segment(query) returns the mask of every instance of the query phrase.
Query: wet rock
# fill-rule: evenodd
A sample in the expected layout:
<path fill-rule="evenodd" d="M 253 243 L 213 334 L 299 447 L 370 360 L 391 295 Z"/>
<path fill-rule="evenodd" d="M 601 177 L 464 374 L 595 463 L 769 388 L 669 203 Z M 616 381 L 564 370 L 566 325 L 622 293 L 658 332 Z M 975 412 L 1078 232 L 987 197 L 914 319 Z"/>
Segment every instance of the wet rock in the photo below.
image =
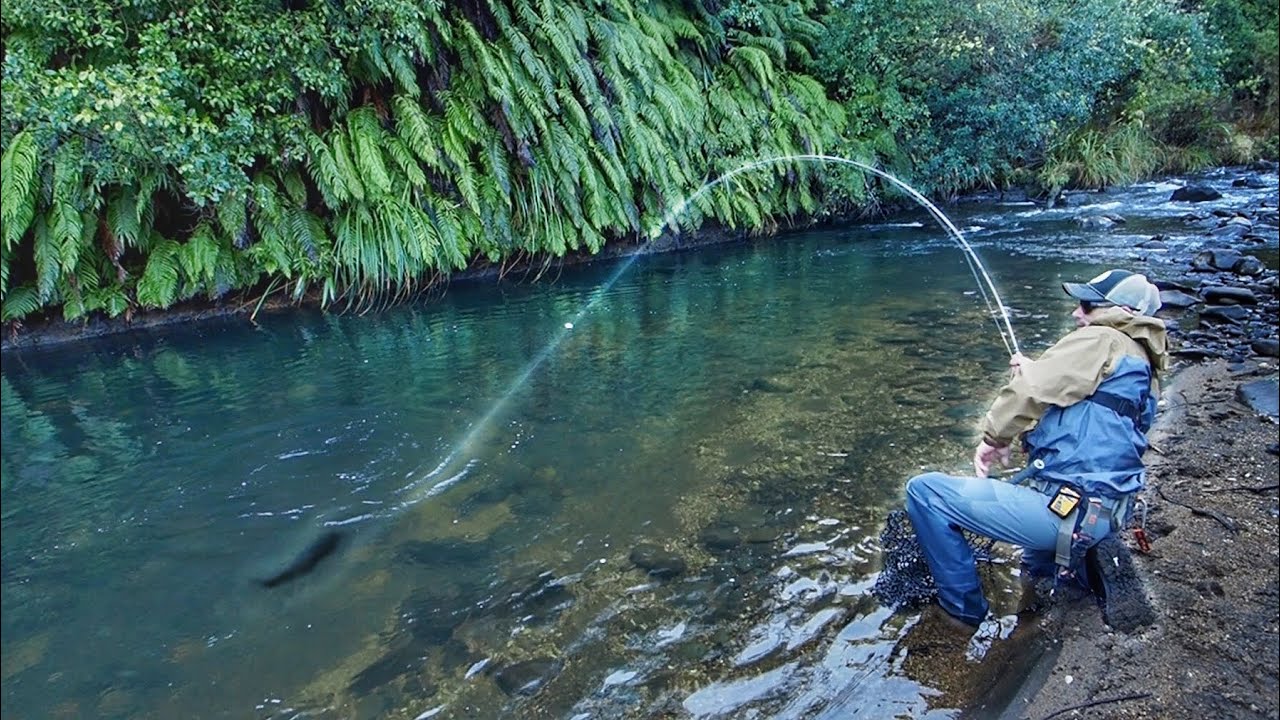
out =
<path fill-rule="evenodd" d="M 791 393 L 793 389 L 786 385 L 768 378 L 757 378 L 748 385 L 749 390 L 768 393 L 781 394 Z"/>
<path fill-rule="evenodd" d="M 1271 357 L 1273 358 L 1280 357 L 1280 342 L 1275 339 L 1254 339 L 1251 344 L 1251 348 L 1255 354 L 1264 357 Z"/>
<path fill-rule="evenodd" d="M 1200 316 L 1202 321 L 1237 324 L 1241 323 L 1249 317 L 1247 309 L 1238 305 L 1232 306 L 1223 306 L 1207 308 L 1201 311 Z"/>
<path fill-rule="evenodd" d="M 432 540 L 428 541 L 407 541 L 396 547 L 395 556 L 399 562 L 432 566 L 452 565 L 475 562 L 489 556 L 491 549 L 487 543 L 461 540 Z"/>
<path fill-rule="evenodd" d="M 1194 256 L 1191 263 L 1192 269 L 1198 271 L 1231 270 L 1242 257 L 1239 253 L 1230 249 L 1215 248 L 1202 251 Z"/>
<path fill-rule="evenodd" d="M 1242 187 L 1250 189 L 1264 189 L 1268 187 L 1267 182 L 1257 175 L 1251 175 L 1246 177 L 1238 178 L 1232 182 L 1232 187 Z"/>
<path fill-rule="evenodd" d="M 1216 200 L 1222 197 L 1221 193 L 1210 186 L 1202 184 L 1193 184 L 1175 190 L 1170 197 L 1170 201 L 1191 202 L 1200 202 Z"/>
<path fill-rule="evenodd" d="M 647 543 L 643 543 L 634 547 L 629 556 L 632 563 L 645 570 L 652 576 L 660 578 L 670 578 L 684 573 L 687 568 L 687 563 L 682 557 L 657 545 Z"/>
<path fill-rule="evenodd" d="M 543 622 L 555 616 L 562 610 L 573 604 L 575 597 L 565 584 L 552 572 L 548 571 L 540 574 L 522 590 L 508 595 L 507 607 L 513 614 L 533 616 L 530 622 L 534 623 Z"/>
<path fill-rule="evenodd" d="M 1275 380 L 1262 379 L 1239 386 L 1236 391 L 1236 397 L 1255 413 L 1275 418 L 1280 414 L 1280 387 Z"/>
<path fill-rule="evenodd" d="M 1247 169 L 1254 172 L 1262 172 L 1275 173 L 1280 167 L 1280 162 L 1263 159 L 1252 161 L 1247 167 Z"/>
<path fill-rule="evenodd" d="M 1235 305 L 1242 304 L 1253 305 L 1258 303 L 1257 298 L 1251 290 L 1244 288 L 1221 286 L 1207 286 L 1202 291 L 1207 303 L 1218 305 Z"/>
<path fill-rule="evenodd" d="M 393 650 L 371 664 L 355 676 L 350 683 L 349 689 L 356 695 L 365 695 L 396 680 L 401 677 L 422 668 L 426 660 L 426 652 L 425 647 L 414 643 Z"/>
<path fill-rule="evenodd" d="M 1083 217 L 1076 218 L 1076 223 L 1081 227 L 1087 229 L 1102 229 L 1109 228 L 1117 224 L 1106 216 L 1100 215 L 1092 215 Z"/>
<path fill-rule="evenodd" d="M 1167 250 L 1169 246 L 1158 236 L 1156 237 L 1139 243 L 1135 246 L 1140 249 L 1159 250 Z"/>
<path fill-rule="evenodd" d="M 1161 305 L 1165 308 L 1182 309 L 1188 308 L 1200 302 L 1198 298 L 1194 296 L 1178 290 L 1166 290 L 1160 292 Z"/>
<path fill-rule="evenodd" d="M 713 551 L 731 549 L 743 543 L 743 538 L 737 527 L 725 525 L 713 525 L 703 530 L 700 535 L 700 540 L 704 546 Z"/>
<path fill-rule="evenodd" d="M 539 658 L 509 665 L 495 672 L 493 676 L 496 683 L 503 692 L 512 696 L 520 695 L 525 696 L 534 695 L 559 673 L 560 662 L 552 658 Z"/>
<path fill-rule="evenodd" d="M 1160 290 L 1175 290 L 1191 294 L 1196 294 L 1196 288 L 1188 284 L 1174 281 L 1160 279 L 1156 279 L 1151 282 Z"/>
<path fill-rule="evenodd" d="M 1172 353 L 1174 356 L 1196 361 L 1222 357 L 1222 353 L 1214 349 L 1202 346 L 1185 346 L 1174 350 Z"/>
<path fill-rule="evenodd" d="M 1265 265 L 1257 258 L 1253 256 L 1244 256 L 1231 265 L 1231 270 L 1239 275 L 1254 277 L 1263 274 L 1266 269 Z"/>
<path fill-rule="evenodd" d="M 1218 241 L 1228 241 L 1238 240 L 1242 238 L 1250 232 L 1250 228 L 1239 225 L 1231 224 L 1225 224 L 1211 229 L 1210 234 Z"/>

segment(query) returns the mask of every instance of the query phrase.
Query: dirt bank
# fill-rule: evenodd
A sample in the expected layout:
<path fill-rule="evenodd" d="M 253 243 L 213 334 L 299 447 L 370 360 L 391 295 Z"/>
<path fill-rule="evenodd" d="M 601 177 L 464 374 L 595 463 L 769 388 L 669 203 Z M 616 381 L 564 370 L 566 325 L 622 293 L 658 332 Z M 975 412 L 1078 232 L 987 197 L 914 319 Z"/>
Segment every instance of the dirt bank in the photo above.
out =
<path fill-rule="evenodd" d="M 1276 423 L 1245 406 L 1237 397 L 1238 386 L 1277 376 L 1274 361 L 1256 361 L 1232 366 L 1222 361 L 1183 368 L 1164 392 L 1164 408 L 1152 437 L 1157 452 L 1148 453 L 1149 485 L 1144 494 L 1151 506 L 1147 527 L 1152 552 L 1140 555 L 1131 536 L 1126 539 L 1157 616 L 1157 623 L 1128 635 L 1110 630 L 1091 600 L 1056 605 L 1039 618 L 1038 629 L 1051 647 L 1036 667 L 1015 669 L 1028 679 L 1004 712 L 973 710 L 968 716 L 1040 720 L 1052 717 L 1089 718 L 1280 718 L 1280 596 L 1277 491 Z"/>

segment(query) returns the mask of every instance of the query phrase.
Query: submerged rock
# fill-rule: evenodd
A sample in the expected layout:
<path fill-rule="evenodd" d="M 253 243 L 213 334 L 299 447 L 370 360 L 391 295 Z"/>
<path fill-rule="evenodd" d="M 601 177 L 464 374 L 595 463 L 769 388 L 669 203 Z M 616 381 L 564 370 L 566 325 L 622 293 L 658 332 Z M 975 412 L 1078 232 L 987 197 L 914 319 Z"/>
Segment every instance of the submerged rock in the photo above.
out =
<path fill-rule="evenodd" d="M 522 695 L 526 696 L 535 694 L 558 674 L 561 666 L 559 661 L 553 658 L 538 658 L 509 665 L 495 672 L 493 678 L 501 690 L 508 695 Z"/>
<path fill-rule="evenodd" d="M 684 573 L 687 568 L 687 562 L 678 555 L 659 546 L 649 543 L 641 543 L 633 548 L 630 554 L 630 561 L 637 566 L 647 571 L 652 576 L 660 578 L 670 578 Z"/>

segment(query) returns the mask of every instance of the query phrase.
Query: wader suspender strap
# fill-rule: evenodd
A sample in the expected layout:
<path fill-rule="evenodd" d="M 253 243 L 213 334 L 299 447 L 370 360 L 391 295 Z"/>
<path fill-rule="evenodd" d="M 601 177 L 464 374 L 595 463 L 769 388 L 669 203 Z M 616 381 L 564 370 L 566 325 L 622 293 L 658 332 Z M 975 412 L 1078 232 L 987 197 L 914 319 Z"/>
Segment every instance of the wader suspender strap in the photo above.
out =
<path fill-rule="evenodd" d="M 1060 520 L 1055 549 L 1055 563 L 1064 570 L 1071 566 L 1071 549 L 1078 526 L 1082 524 L 1090 528 L 1096 526 L 1098 516 L 1105 510 L 1109 511 L 1112 531 L 1121 531 L 1133 499 L 1131 494 L 1118 499 L 1086 496 L 1066 517 Z M 1025 484 L 1047 494 L 1051 484 L 1036 479 L 1035 474 L 1045 466 L 1043 460 L 1037 459 L 1008 480 L 1012 484 Z M 1081 517 L 1081 506 L 1086 507 L 1085 516 Z"/>

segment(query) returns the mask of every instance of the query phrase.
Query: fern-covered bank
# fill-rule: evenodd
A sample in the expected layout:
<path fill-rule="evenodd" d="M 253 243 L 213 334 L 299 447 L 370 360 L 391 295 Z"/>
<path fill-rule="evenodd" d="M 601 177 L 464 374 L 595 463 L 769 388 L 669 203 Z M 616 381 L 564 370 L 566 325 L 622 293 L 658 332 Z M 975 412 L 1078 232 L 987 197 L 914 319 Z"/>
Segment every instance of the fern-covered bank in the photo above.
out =
<path fill-rule="evenodd" d="M 68 320 L 123 316 L 193 300 L 254 302 L 263 295 L 365 305 L 411 294 L 463 269 L 532 262 L 640 242 L 703 181 L 760 157 L 819 151 L 879 163 L 938 195 L 1019 183 L 1042 188 L 1121 182 L 1156 172 L 1276 153 L 1276 11 L 1253 0 L 1098 0 L 964 4 L 929 0 L 683 0 L 470 0 L 453 4 L 430 0 L 229 0 L 217 6 L 145 0 L 12 0 L 3 4 L 1 283 L 4 322 L 54 313 Z M 875 206 L 880 188 L 846 172 L 821 174 L 808 166 L 780 166 L 746 175 L 700 198 L 679 222 L 755 232 Z"/>

